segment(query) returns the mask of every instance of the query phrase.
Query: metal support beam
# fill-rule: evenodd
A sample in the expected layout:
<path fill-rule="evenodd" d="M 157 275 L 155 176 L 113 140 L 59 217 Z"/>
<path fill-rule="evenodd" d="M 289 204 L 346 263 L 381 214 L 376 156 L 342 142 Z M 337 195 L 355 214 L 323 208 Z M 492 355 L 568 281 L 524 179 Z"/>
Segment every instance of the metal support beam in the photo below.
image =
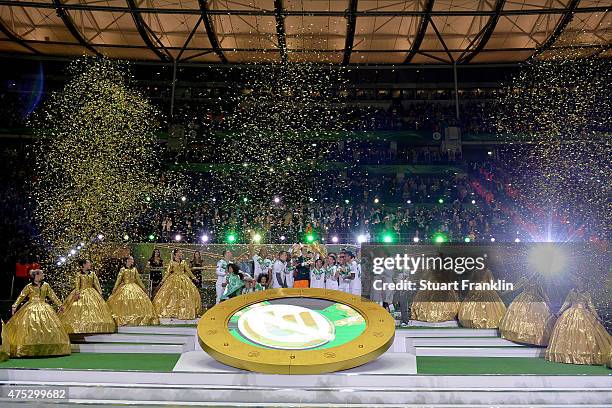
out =
<path fill-rule="evenodd" d="M 424 14 L 421 19 L 418 31 L 412 44 L 409 53 L 404 62 L 404 64 L 409 64 L 416 54 L 420 47 L 426 33 L 430 19 L 431 19 L 431 14 L 435 0 L 426 0 L 427 2 L 424 9 Z"/>
<path fill-rule="evenodd" d="M 279 49 L 282 63 L 287 63 L 288 59 L 285 31 L 284 17 L 283 0 L 274 0 L 275 13 L 278 44 Z"/>
<path fill-rule="evenodd" d="M 185 42 L 176 58 L 176 60 L 180 60 L 182 56 L 194 35 L 197 30 L 202 22 L 204 16 L 200 16 Z"/>
<path fill-rule="evenodd" d="M 460 118 L 459 102 L 458 91 L 458 83 L 457 66 L 457 62 L 453 62 L 453 67 L 454 82 L 455 98 L 456 118 L 458 121 Z"/>
<path fill-rule="evenodd" d="M 53 0 L 57 14 L 61 19 L 63 23 L 70 32 L 75 39 L 83 46 L 96 55 L 100 56 L 101 54 L 92 46 L 85 39 L 81 34 L 75 25 L 67 10 L 60 0 Z"/>
<path fill-rule="evenodd" d="M 131 13 L 129 7 L 103 4 L 95 4 L 90 2 L 82 3 L 75 2 L 62 5 L 65 10 L 77 10 Z M 504 10 L 501 15 L 506 16 L 563 14 L 567 11 L 566 7 L 534 8 Z M 383 11 L 356 11 L 356 17 L 391 17 L 424 16 L 428 13 L 424 11 L 393 10 Z M 208 11 L 210 15 L 275 16 L 275 10 L 253 9 L 216 9 Z M 199 8 L 153 7 L 138 7 L 139 12 L 144 13 L 191 15 L 201 15 Z M 491 10 L 474 10 L 462 9 L 460 10 L 436 10 L 428 14 L 432 16 L 444 16 L 448 17 L 459 16 L 492 16 L 496 13 Z M 283 10 L 283 16 L 311 16 L 344 17 L 345 11 L 321 10 Z M 37 1 L 27 2 L 20 0 L 0 0 L 0 6 L 5 6 L 29 8 L 56 8 L 53 4 Z M 590 6 L 575 8 L 577 13 L 603 13 L 609 11 L 610 6 Z"/>
<path fill-rule="evenodd" d="M 343 65 L 347 65 L 349 64 L 354 41 L 354 37 L 356 25 L 356 14 L 358 4 L 358 0 L 350 0 L 349 7 L 346 13 L 347 22 L 345 46 L 344 51 L 343 61 Z"/>
<path fill-rule="evenodd" d="M 23 47 L 27 49 L 35 54 L 41 54 L 37 50 L 32 47 L 25 41 L 15 34 L 7 27 L 3 24 L 2 20 L 0 20 L 0 30 L 7 38 Z"/>
<path fill-rule="evenodd" d="M 496 26 L 498 22 L 505 4 L 505 0 L 497 0 L 494 9 L 495 13 L 488 21 L 477 45 L 471 53 L 462 58 L 460 58 L 462 63 L 467 63 L 471 61 L 486 45 L 494 31 Z"/>
<path fill-rule="evenodd" d="M 198 0 L 201 14 L 206 30 L 209 41 L 214 51 L 222 63 L 227 63 L 227 60 L 221 49 L 211 17 L 211 13 L 208 4 L 208 0 Z"/>
<path fill-rule="evenodd" d="M 579 4 L 580 0 L 571 0 L 564 12 L 553 32 L 547 39 L 543 45 L 539 47 L 536 51 L 530 58 L 532 58 L 542 53 L 552 47 L 552 46 L 561 35 L 567 26 L 573 18 L 574 12 Z"/>
<path fill-rule="evenodd" d="M 449 62 L 454 63 L 455 63 L 455 61 L 443 38 L 437 27 L 433 21 L 431 21 L 431 25 L 439 41 L 442 45 L 445 51 L 449 58 Z"/>
<path fill-rule="evenodd" d="M 162 61 L 168 61 L 170 58 L 165 54 L 160 51 L 153 43 L 151 39 L 148 34 L 146 25 L 143 20 L 141 15 L 141 11 L 136 5 L 134 0 L 126 0 L 129 10 L 137 29 L 142 39 L 149 49 L 155 53 Z"/>
<path fill-rule="evenodd" d="M 176 58 L 173 62 L 173 75 L 171 93 L 171 98 L 170 115 L 171 121 L 173 118 L 174 109 L 175 97 L 175 91 L 176 85 L 177 79 L 176 81 L 177 71 L 177 60 Z"/>

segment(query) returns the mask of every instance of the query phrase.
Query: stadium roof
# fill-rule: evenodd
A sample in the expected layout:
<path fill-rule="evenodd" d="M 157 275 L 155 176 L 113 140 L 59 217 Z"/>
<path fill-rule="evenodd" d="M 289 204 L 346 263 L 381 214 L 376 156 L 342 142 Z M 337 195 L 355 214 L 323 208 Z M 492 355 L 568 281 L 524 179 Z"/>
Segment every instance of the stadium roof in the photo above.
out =
<path fill-rule="evenodd" d="M 612 56 L 612 3 L 608 0 L 432 0 L 395 1 L 383 0 L 233 0 L 0 0 L 0 54 L 20 53 L 37 55 L 66 56 L 86 54 L 101 54 L 111 57 L 143 60 L 211 63 L 288 62 L 326 62 L 340 64 L 424 64 L 520 62 L 535 55 L 545 57 L 555 53 L 568 53 L 574 56 Z"/>

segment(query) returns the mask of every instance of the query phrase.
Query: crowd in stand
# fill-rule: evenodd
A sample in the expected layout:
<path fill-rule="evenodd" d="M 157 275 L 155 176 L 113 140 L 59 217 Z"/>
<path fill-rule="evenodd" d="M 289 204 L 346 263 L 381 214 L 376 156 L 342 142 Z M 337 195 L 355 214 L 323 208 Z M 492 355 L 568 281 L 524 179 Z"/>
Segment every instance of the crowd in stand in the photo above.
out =
<path fill-rule="evenodd" d="M 336 239 L 340 242 L 356 242 L 361 234 L 376 242 L 381 236 L 390 234 L 395 242 L 414 242 L 415 238 L 425 241 L 440 233 L 451 241 L 487 241 L 492 238 L 500 240 L 513 240 L 518 234 L 501 205 L 505 197 L 503 185 L 492 184 L 475 191 L 470 174 L 431 176 L 406 176 L 399 178 L 395 175 L 367 176 L 360 174 L 350 174 L 345 177 L 338 177 L 300 202 L 285 204 L 282 198 L 270 193 L 270 197 L 259 197 L 258 202 L 238 203 L 228 206 L 210 196 L 204 198 L 198 194 L 199 188 L 194 188 L 195 194 L 187 196 L 172 208 L 151 206 L 142 220 L 128 228 L 130 239 L 199 242 L 204 235 L 209 242 L 224 242 L 227 232 L 237 233 L 240 242 L 248 242 L 256 231 L 268 242 L 301 241 L 309 230 L 325 241 Z M 474 165 L 476 171 L 480 166 Z"/>

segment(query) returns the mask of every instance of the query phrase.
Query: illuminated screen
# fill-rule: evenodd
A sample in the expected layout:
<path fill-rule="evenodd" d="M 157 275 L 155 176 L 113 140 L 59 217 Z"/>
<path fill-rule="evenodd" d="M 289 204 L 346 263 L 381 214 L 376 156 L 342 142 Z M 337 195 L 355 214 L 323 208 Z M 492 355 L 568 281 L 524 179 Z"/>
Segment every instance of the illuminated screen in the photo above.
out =
<path fill-rule="evenodd" d="M 309 349 L 315 350 L 339 346 L 356 338 L 365 330 L 366 324 L 362 315 L 350 306 L 322 299 L 312 298 L 285 298 L 266 301 L 247 306 L 233 314 L 228 323 L 228 329 L 233 336 L 245 343 L 267 348 L 276 349 L 296 350 Z"/>

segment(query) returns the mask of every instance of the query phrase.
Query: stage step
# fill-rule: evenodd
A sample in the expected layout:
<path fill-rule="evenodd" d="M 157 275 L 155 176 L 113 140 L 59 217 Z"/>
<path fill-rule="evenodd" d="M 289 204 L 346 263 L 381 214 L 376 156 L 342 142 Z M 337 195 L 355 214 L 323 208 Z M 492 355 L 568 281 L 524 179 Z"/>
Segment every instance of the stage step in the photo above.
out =
<path fill-rule="evenodd" d="M 171 335 L 175 334 L 182 335 L 190 335 L 194 336 L 197 330 L 196 327 L 178 327 L 161 325 L 159 326 L 146 326 L 124 327 L 118 327 L 118 333 L 125 334 L 148 334 Z"/>
<path fill-rule="evenodd" d="M 148 344 L 126 343 L 73 343 L 71 347 L 72 353 L 144 353 L 148 354 L 153 353 L 162 353 L 179 354 L 189 350 L 189 348 L 184 344 Z"/>
<path fill-rule="evenodd" d="M 420 337 L 411 339 L 413 346 L 418 347 L 430 346 L 431 347 L 454 347 L 467 346 L 512 347 L 531 347 L 527 345 L 516 343 L 496 337 L 473 337 L 469 338 L 447 337 L 440 337 L 424 338 Z"/>
<path fill-rule="evenodd" d="M 499 338 L 499 334 L 497 329 L 481 329 L 459 328 L 428 328 L 424 329 L 418 328 L 408 328 L 406 329 L 397 329 L 395 333 L 396 337 L 400 336 L 409 338 L 424 337 L 436 337 L 440 338 L 453 337 L 494 337 Z"/>
<path fill-rule="evenodd" d="M 133 343 L 144 344 L 148 343 L 157 344 L 183 344 L 194 340 L 192 335 L 152 335 L 130 334 L 117 333 L 113 334 L 107 334 L 87 335 L 80 337 L 75 337 L 71 336 L 71 343 Z"/>
<path fill-rule="evenodd" d="M 415 346 L 417 356 L 431 356 L 476 357 L 532 357 L 530 358 L 544 357 L 546 348 L 526 347 L 441 347 L 419 346 Z"/>
<path fill-rule="evenodd" d="M 195 325 L 199 322 L 199 318 L 197 319 L 188 320 L 184 320 L 169 318 L 161 318 L 159 323 L 163 326 L 166 325 Z"/>
<path fill-rule="evenodd" d="M 69 399 L 58 403 L 65 404 L 162 405 L 185 406 L 189 405 L 256 406 L 351 406 L 370 407 L 382 405 L 444 407 L 450 406 L 479 407 L 487 406 L 530 407 L 605 406 L 612 401 L 612 384 L 608 376 L 521 375 L 403 375 L 399 374 L 383 375 L 344 373 L 287 376 L 246 373 L 182 373 L 120 372 L 77 370 L 50 370 L 9 369 L 0 371 L 0 385 L 22 386 L 67 387 Z M 15 402 L 8 399 L 0 399 L 0 404 Z M 50 403 L 57 407 L 58 400 Z"/>

